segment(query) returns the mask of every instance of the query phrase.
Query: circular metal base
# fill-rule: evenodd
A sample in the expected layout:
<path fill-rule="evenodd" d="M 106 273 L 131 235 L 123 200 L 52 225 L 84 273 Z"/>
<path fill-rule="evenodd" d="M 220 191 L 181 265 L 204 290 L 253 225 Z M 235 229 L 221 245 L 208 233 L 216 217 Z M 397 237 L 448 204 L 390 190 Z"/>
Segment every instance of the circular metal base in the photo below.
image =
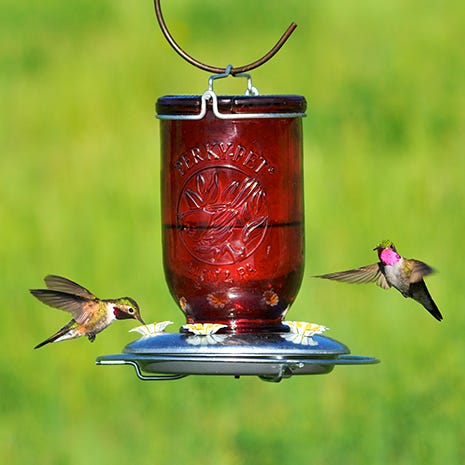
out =
<path fill-rule="evenodd" d="M 328 337 L 317 335 L 310 337 L 288 333 L 248 334 L 226 334 L 192 335 L 180 333 L 163 333 L 156 335 L 143 337 L 127 345 L 121 354 L 107 355 L 98 357 L 96 363 L 100 365 L 132 365 L 141 380 L 162 380 L 177 379 L 189 375 L 231 375 L 237 377 L 248 375 L 256 375 L 267 381 L 277 381 L 295 375 L 324 374 L 331 372 L 335 365 L 371 364 L 380 362 L 376 358 L 361 356 L 351 356 L 347 346 Z M 158 375 L 146 375 L 142 373 L 155 373 Z"/>

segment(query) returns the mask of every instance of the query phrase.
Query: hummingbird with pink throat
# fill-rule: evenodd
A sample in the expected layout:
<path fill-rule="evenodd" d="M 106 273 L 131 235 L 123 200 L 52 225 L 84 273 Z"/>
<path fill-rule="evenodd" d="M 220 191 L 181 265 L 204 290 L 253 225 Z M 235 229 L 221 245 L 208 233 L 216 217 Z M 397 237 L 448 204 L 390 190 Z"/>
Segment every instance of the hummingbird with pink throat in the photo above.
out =
<path fill-rule="evenodd" d="M 372 250 L 378 251 L 379 262 L 377 263 L 350 270 L 321 275 L 315 277 L 328 279 L 351 283 L 362 283 L 375 282 L 384 289 L 395 288 L 405 297 L 412 298 L 418 302 L 435 318 L 440 322 L 443 318 L 437 306 L 433 300 L 422 277 L 430 274 L 434 271 L 430 266 L 423 262 L 413 259 L 407 259 L 401 256 L 397 251 L 391 240 L 385 240 Z"/>
<path fill-rule="evenodd" d="M 66 311 L 72 315 L 71 321 L 46 340 L 38 344 L 35 348 L 39 348 L 51 342 L 58 342 L 85 336 L 92 342 L 95 340 L 96 335 L 116 320 L 127 319 L 135 319 L 146 325 L 141 317 L 138 305 L 135 300 L 129 297 L 124 297 L 116 299 L 99 299 L 84 287 L 64 277 L 53 275 L 48 275 L 44 279 L 47 289 L 33 289 L 29 291 L 42 302 L 51 307 Z"/>

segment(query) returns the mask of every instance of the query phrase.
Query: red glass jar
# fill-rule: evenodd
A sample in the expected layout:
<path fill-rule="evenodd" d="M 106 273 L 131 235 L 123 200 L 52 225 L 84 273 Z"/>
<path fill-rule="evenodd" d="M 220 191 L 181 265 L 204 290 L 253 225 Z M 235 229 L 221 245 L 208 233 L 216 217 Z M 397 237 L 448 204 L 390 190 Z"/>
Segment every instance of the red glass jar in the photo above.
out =
<path fill-rule="evenodd" d="M 302 96 L 220 96 L 204 100 L 204 96 L 164 96 L 157 101 L 157 113 L 161 121 L 161 187 L 164 265 L 166 279 L 170 290 L 189 323 L 221 323 L 234 332 L 286 331 L 287 327 L 280 323 L 295 298 L 301 283 L 304 263 L 304 230 L 302 148 L 302 119 L 307 104 Z"/>

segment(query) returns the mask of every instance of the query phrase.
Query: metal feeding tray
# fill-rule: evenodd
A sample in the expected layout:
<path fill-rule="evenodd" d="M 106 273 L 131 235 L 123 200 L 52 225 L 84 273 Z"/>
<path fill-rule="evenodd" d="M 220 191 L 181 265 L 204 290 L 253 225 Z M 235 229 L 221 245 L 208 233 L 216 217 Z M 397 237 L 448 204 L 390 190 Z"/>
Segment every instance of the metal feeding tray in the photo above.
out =
<path fill-rule="evenodd" d="M 331 372 L 335 365 L 350 365 L 379 363 L 377 359 L 371 357 L 349 355 L 350 351 L 347 346 L 333 339 L 318 335 L 310 337 L 288 333 L 261 333 L 196 335 L 180 333 L 163 333 L 156 335 L 143 337 L 127 345 L 121 354 L 99 356 L 96 361 L 97 365 L 132 365 L 141 380 L 170 380 L 177 379 L 190 375 L 230 375 L 237 378 L 248 375 L 255 375 L 266 381 L 278 382 L 293 375 L 325 374 Z"/>

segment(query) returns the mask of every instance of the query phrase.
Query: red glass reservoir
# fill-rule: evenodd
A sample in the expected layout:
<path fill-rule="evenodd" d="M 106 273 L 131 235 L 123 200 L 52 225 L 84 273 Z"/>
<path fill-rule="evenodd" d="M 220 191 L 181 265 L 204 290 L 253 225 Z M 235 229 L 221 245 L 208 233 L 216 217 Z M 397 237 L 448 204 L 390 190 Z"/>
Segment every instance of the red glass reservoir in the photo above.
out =
<path fill-rule="evenodd" d="M 295 298 L 301 283 L 304 263 L 304 230 L 302 150 L 302 119 L 307 104 L 302 96 L 279 95 L 275 96 L 219 96 L 204 102 L 202 96 L 164 96 L 157 101 L 157 113 L 161 120 L 161 150 L 162 162 L 161 179 L 164 267 L 169 289 L 185 315 L 188 323 L 220 323 L 237 332 L 286 331 L 287 327 L 280 323 Z"/>

